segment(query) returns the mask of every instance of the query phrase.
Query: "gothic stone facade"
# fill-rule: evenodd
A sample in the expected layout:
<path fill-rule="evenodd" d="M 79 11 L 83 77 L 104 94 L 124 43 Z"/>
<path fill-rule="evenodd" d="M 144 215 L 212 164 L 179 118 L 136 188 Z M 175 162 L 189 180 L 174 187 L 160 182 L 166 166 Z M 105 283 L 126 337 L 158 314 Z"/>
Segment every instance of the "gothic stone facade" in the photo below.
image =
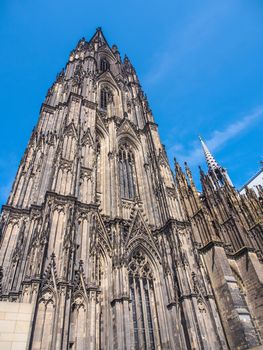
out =
<path fill-rule="evenodd" d="M 261 348 L 263 336 L 263 281 L 262 254 L 263 241 L 262 218 L 262 188 L 258 197 L 249 189 L 244 196 L 239 195 L 224 176 L 220 185 L 213 173 L 206 175 L 201 171 L 202 194 L 197 193 L 188 165 L 185 173 L 176 162 L 176 177 L 172 173 L 150 109 L 133 66 L 126 56 L 122 62 L 116 44 L 111 49 L 99 28 L 90 41 L 80 40 L 75 50 L 71 52 L 69 61 L 50 89 L 42 106 L 38 123 L 33 132 L 17 173 L 7 204 L 3 206 L 1 219 L 0 274 L 0 296 L 2 301 L 32 303 L 34 310 L 29 348 L 37 350 L 60 349 L 89 350 L 102 349 L 240 349 Z"/>

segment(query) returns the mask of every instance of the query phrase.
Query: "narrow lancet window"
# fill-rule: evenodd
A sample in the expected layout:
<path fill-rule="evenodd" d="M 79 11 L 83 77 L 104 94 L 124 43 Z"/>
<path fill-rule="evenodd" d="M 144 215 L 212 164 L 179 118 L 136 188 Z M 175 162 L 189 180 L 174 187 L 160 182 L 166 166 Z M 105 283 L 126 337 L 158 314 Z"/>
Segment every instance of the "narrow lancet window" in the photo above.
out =
<path fill-rule="evenodd" d="M 101 90 L 100 102 L 100 106 L 102 109 L 106 109 L 107 107 L 107 91 L 104 89 Z"/>
<path fill-rule="evenodd" d="M 132 151 L 129 145 L 125 144 L 124 144 L 120 147 L 119 152 L 119 158 L 118 156 L 119 164 L 119 170 L 120 186 L 121 198 L 132 199 L 134 199 L 135 195 L 135 165 L 134 156 Z"/>
<path fill-rule="evenodd" d="M 111 91 L 108 87 L 102 87 L 100 93 L 100 106 L 101 108 L 106 110 L 109 103 L 113 102 L 113 95 Z"/>
<path fill-rule="evenodd" d="M 104 72 L 108 70 L 109 70 L 110 66 L 109 62 L 105 59 L 102 59 L 100 62 L 100 69 L 103 73 Z"/>

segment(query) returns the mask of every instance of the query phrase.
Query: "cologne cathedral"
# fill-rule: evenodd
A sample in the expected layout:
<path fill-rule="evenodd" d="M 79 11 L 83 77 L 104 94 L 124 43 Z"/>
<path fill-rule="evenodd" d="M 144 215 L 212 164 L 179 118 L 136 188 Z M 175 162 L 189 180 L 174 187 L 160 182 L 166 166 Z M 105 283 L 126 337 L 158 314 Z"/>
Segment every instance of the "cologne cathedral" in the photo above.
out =
<path fill-rule="evenodd" d="M 170 168 L 165 149 L 160 140 L 158 129 L 134 68 L 128 58 L 121 59 L 117 46 L 109 46 L 99 27 L 89 42 L 82 38 L 70 54 L 68 62 L 49 90 L 40 111 L 40 115 L 20 164 L 7 204 L 3 206 L 1 215 L 0 274 L 0 302 L 31 304 L 33 310 L 28 344 L 27 348 L 37 350 L 112 350 L 263 349 L 263 190 L 260 186 L 257 193 L 247 188 L 245 194 L 240 195 L 234 187 L 225 169 L 218 164 L 203 141 L 201 141 L 208 167 L 207 174 L 200 169 L 202 190 L 198 192 L 187 163 L 183 170 L 176 160 L 174 172 Z"/>

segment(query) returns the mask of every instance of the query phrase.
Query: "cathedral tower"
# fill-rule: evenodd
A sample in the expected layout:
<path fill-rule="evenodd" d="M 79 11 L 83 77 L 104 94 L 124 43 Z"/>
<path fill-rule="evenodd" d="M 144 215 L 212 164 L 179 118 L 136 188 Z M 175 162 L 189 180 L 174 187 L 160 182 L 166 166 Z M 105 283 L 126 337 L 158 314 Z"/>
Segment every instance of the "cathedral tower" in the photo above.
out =
<path fill-rule="evenodd" d="M 49 90 L 40 112 L 39 120 L 32 134 L 17 173 L 7 204 L 3 206 L 1 219 L 0 274 L 0 297 L 2 301 L 31 304 L 33 308 L 32 328 L 27 348 L 36 350 L 61 349 L 88 350 L 128 349 L 246 349 L 261 345 L 262 329 L 262 289 L 263 273 L 260 257 L 262 249 L 262 207 L 258 199 L 251 194 L 241 200 L 236 194 L 234 188 L 224 181 L 217 188 L 211 184 L 211 177 L 202 176 L 203 192 L 201 197 L 196 189 L 189 169 L 186 164 L 187 177 L 176 162 L 176 177 L 172 174 L 164 147 L 160 141 L 158 129 L 134 68 L 126 56 L 122 61 L 116 45 L 109 46 L 99 27 L 91 40 L 81 39 L 70 55 L 68 63 Z M 239 274 L 232 272 L 229 259 L 233 259 L 234 270 L 238 272 L 238 263 L 233 256 L 238 249 L 237 259 L 249 258 L 251 280 L 245 270 Z M 258 296 L 257 302 L 251 287 L 246 299 L 237 284 L 245 278 L 244 289 L 253 282 Z M 253 243 L 247 232 L 253 221 L 257 223 L 253 229 L 259 241 Z M 246 268 L 240 263 L 239 269 Z"/>

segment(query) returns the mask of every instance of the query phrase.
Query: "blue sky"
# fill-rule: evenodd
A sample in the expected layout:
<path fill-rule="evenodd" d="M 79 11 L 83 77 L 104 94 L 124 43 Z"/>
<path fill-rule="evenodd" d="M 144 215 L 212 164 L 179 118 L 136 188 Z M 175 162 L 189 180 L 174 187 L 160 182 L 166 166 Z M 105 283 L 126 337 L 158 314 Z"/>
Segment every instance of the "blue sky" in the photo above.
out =
<path fill-rule="evenodd" d="M 71 51 L 81 37 L 91 38 L 97 26 L 101 26 L 109 44 L 117 44 L 122 55 L 127 54 L 135 66 L 143 88 L 147 95 L 164 144 L 171 160 L 175 155 L 181 163 L 186 159 L 194 173 L 195 178 L 198 179 L 197 165 L 205 166 L 198 138 L 199 133 L 206 140 L 219 163 L 226 167 L 236 187 L 241 187 L 259 168 L 259 162 L 262 158 L 263 112 L 263 6 L 262 0 L 215 0 L 125 1 L 37 0 L 1 0 L 0 7 L 1 68 L 0 73 L 1 134 L 0 143 L 0 204 L 5 202 L 11 187 L 13 180 L 33 127 L 37 121 L 40 107 L 47 90 L 60 70 L 65 64 Z"/>

